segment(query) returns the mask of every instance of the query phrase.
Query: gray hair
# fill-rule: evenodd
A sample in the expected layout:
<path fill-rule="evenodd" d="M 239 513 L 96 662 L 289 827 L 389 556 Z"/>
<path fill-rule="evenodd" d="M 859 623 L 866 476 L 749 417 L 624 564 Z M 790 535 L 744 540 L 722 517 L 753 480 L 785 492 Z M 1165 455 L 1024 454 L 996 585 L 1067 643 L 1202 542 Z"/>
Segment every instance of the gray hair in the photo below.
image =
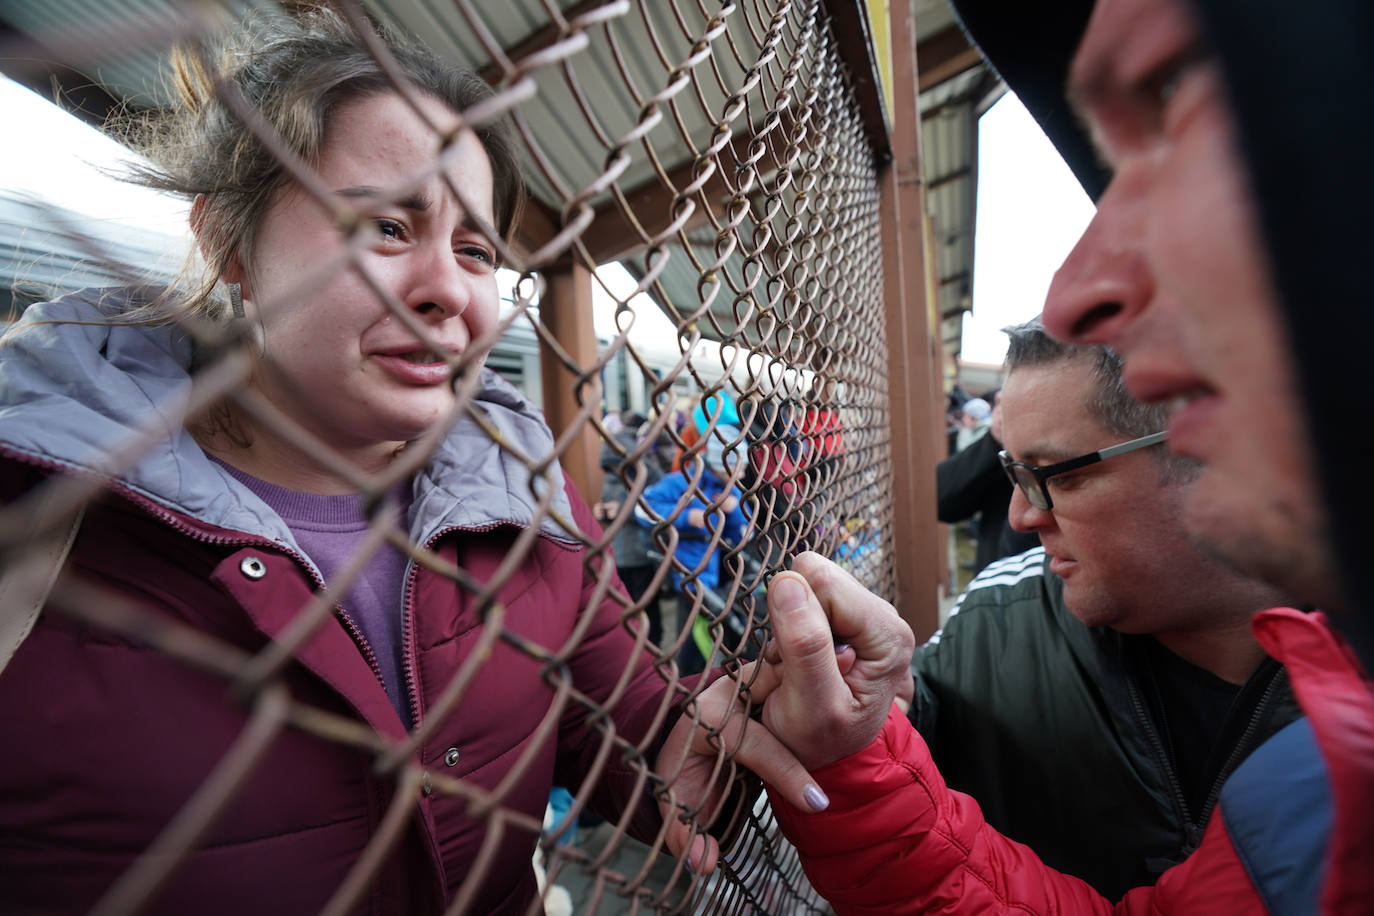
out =
<path fill-rule="evenodd" d="M 1091 377 L 1094 383 L 1085 396 L 1085 407 L 1103 428 L 1124 441 L 1149 435 L 1163 430 L 1167 426 L 1168 408 L 1161 404 L 1145 404 L 1134 398 L 1125 387 L 1122 377 L 1123 361 L 1117 352 L 1107 346 L 1066 344 L 1050 336 L 1037 316 L 1023 324 L 1002 328 L 1010 340 L 1003 370 L 1008 377 L 1018 368 L 1061 364 L 1077 361 L 1091 361 Z M 1200 468 L 1195 460 L 1177 455 L 1165 448 L 1151 450 L 1161 463 L 1161 483 L 1185 482 L 1195 478 Z"/>

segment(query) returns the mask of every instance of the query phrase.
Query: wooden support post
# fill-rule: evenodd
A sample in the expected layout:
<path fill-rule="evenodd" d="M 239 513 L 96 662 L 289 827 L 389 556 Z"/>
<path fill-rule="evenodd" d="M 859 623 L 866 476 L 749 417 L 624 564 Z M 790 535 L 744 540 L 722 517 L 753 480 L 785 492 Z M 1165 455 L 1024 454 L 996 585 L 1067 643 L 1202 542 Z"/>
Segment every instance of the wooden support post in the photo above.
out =
<path fill-rule="evenodd" d="M 601 441 L 597 428 L 581 418 L 585 408 L 579 401 L 578 380 L 548 348 L 541 347 L 540 358 L 541 377 L 545 416 L 556 438 L 561 439 L 565 431 L 580 423 L 580 431 L 559 460 L 587 504 L 593 504 L 600 499 L 602 476 L 599 464 Z M 564 262 L 541 271 L 548 283 L 540 306 L 540 319 L 578 366 L 592 366 L 598 358 L 598 346 L 594 328 L 591 272 L 580 263 Z M 593 415 L 600 416 L 600 378 L 592 377 L 581 386 L 582 402 L 591 402 Z"/>
<path fill-rule="evenodd" d="M 943 411 L 936 411 L 941 389 L 932 387 L 937 371 L 940 344 L 930 312 L 927 294 L 926 222 L 922 178 L 917 92 L 914 25 L 908 0 L 894 0 L 889 7 L 893 66 L 892 159 L 879 174 L 889 364 L 890 419 L 892 436 L 894 544 L 897 583 L 896 608 L 921 641 L 937 628 L 940 570 L 934 468 L 938 457 L 932 432 L 943 428 Z"/>

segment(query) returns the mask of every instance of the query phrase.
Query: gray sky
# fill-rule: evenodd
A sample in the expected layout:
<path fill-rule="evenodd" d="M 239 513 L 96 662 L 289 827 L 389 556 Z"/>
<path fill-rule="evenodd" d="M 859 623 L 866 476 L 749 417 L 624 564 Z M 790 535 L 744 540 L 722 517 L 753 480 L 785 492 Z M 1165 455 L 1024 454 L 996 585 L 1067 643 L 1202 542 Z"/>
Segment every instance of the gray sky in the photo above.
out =
<path fill-rule="evenodd" d="M 1040 313 L 1053 273 L 1075 243 L 1094 213 L 1093 205 L 1048 139 L 1014 95 L 1008 93 L 981 118 L 980 125 L 973 312 L 965 317 L 962 356 L 967 361 L 1000 364 L 1005 356 L 1006 339 L 1000 328 L 1026 320 Z"/>

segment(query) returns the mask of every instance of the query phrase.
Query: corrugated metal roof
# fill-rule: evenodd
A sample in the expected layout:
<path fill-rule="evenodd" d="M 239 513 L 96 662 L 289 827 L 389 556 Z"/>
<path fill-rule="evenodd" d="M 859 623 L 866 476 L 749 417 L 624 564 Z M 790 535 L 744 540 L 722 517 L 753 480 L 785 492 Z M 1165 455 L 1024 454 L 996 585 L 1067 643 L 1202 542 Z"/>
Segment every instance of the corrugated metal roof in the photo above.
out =
<path fill-rule="evenodd" d="M 625 191 L 653 180 L 656 170 L 645 144 L 667 171 L 691 162 L 695 154 L 691 143 L 701 144 L 726 109 L 730 89 L 739 86 L 760 57 L 745 10 L 723 18 L 726 29 L 708 41 L 712 21 L 696 3 L 624 4 L 624 13 L 587 30 L 588 46 L 556 66 L 539 67 L 532 74 L 538 92 L 516 114 L 527 143 L 538 152 L 528 163 L 527 177 L 532 193 L 555 211 L 602 175 L 612 152 L 623 148 L 631 161 L 616 183 Z M 511 78 L 491 69 L 494 63 L 457 4 L 421 3 L 414 0 L 369 0 L 366 7 L 381 19 L 414 34 L 441 54 L 490 76 L 498 87 Z M 480 4 L 481 25 L 503 49 L 517 49 L 556 35 L 542 0 L 510 0 Z M 673 74 L 686 64 L 699 42 L 715 53 L 692 66 L 700 78 L 694 86 L 663 98 L 656 115 L 651 101 L 673 82 Z M 625 139 L 647 117 L 663 118 L 644 138 L 627 145 Z M 755 117 L 763 97 L 762 85 L 751 94 Z M 564 12 L 586 5 L 564 0 L 559 6 Z M 789 61 L 781 52 L 772 66 L 780 71 Z M 607 202 L 609 192 L 590 198 L 595 206 Z"/>
<path fill-rule="evenodd" d="M 971 308 L 977 185 L 978 118 L 1002 92 L 999 80 L 984 66 L 978 66 L 920 93 L 924 169 L 928 212 L 931 218 L 936 293 L 945 352 L 954 357 L 960 352 L 962 335 L 962 314 Z"/>
<path fill-rule="evenodd" d="M 569 197 L 604 207 L 610 192 L 583 193 L 602 175 L 614 150 L 622 150 L 629 163 L 615 183 L 625 192 L 658 182 L 657 168 L 668 172 L 692 162 L 697 144 L 707 137 L 749 68 L 758 62 L 758 37 L 767 31 L 748 3 L 723 18 L 726 29 L 709 42 L 715 53 L 695 65 L 698 83 L 670 98 L 660 95 L 711 27 L 711 18 L 694 3 L 624 3 L 620 13 L 586 30 L 588 46 L 558 63 L 534 69 L 535 95 L 517 109 L 517 122 L 534 155 L 526 155 L 526 179 L 533 196 L 557 213 Z M 966 73 L 921 94 L 921 110 L 940 112 L 922 123 L 929 210 L 932 216 L 940 314 L 948 317 L 967 305 L 971 282 L 978 90 L 985 95 L 991 76 L 981 70 Z M 400 0 L 365 0 L 365 7 L 380 20 L 410 32 L 453 61 L 486 73 L 498 86 L 514 78 L 497 68 L 475 24 L 502 48 L 522 55 L 558 37 L 544 0 L 507 0 L 464 4 Z M 0 15 L 18 31 L 34 37 L 68 34 L 78 25 L 94 36 L 130 21 L 154 22 L 162 33 L 207 7 L 166 0 L 0 0 Z M 133 40 L 90 46 L 101 55 L 89 74 L 117 98 L 145 105 L 165 92 L 162 60 L 157 51 L 168 43 L 166 34 L 146 37 L 146 50 Z M 682 312 L 700 303 L 698 268 L 685 250 L 671 244 L 656 294 Z M 743 94 L 747 102 L 736 117 L 758 121 L 774 102 L 787 59 L 781 56 L 768 64 L 764 78 Z M 953 20 L 943 0 L 920 0 L 917 23 L 944 28 Z M 733 291 L 723 287 L 713 306 L 721 333 L 735 328 Z M 653 117 L 655 95 L 662 120 L 640 140 L 626 146 L 622 141 L 644 118 Z M 268 0 L 230 0 L 229 8 L 257 17 L 277 8 Z M 713 260 L 710 231 L 694 236 L 699 262 Z M 741 255 L 731 257 L 725 273 L 742 283 L 745 266 Z M 558 0 L 563 14 L 584 10 L 586 2 Z M 481 23 L 467 21 L 462 9 L 476 9 Z M 946 339 L 947 350 L 958 352 L 958 334 Z M 626 264 L 642 277 L 642 258 Z M 718 333 L 708 322 L 700 329 L 711 338 Z"/>

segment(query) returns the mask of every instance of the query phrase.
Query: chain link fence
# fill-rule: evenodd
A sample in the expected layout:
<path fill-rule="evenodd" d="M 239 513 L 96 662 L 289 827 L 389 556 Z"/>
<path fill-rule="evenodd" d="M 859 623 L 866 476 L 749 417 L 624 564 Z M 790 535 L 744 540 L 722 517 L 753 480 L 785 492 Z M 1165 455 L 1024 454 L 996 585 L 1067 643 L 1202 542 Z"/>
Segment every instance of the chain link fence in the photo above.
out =
<path fill-rule="evenodd" d="M 887 376 L 876 164 L 825 3 L 782 0 L 622 0 L 568 4 L 396 1 L 336 6 L 402 94 L 413 92 L 371 22 L 413 34 L 443 56 L 478 70 L 497 92 L 463 117 L 471 128 L 505 117 L 514 125 L 530 200 L 512 241 L 491 237 L 511 275 L 500 325 L 449 361 L 456 398 L 445 420 L 401 451 L 383 474 L 365 474 L 287 418 L 250 386 L 257 342 L 226 324 L 185 321 L 178 331 L 220 356 L 195 368 L 191 384 L 88 465 L 36 461 L 2 435 L 11 470 L 0 519 L 7 597 L 43 595 L 53 547 L 75 528 L 76 544 L 29 642 L 51 627 L 97 634 L 94 644 L 139 644 L 222 685 L 203 694 L 238 731 L 182 799 L 154 798 L 141 816 L 147 840 L 99 893 L 99 913 L 154 911 L 201 851 L 230 841 L 237 811 L 264 804 L 263 783 L 303 777 L 271 770 L 284 742 L 360 761 L 379 789 L 366 834 L 346 853 L 326 913 L 373 909 L 390 863 L 445 835 L 445 818 L 480 825 L 441 901 L 446 913 L 486 912 L 486 886 L 539 860 L 545 876 L 530 912 L 825 913 L 757 787 L 734 768 L 731 742 L 718 737 L 717 773 L 736 784 L 709 830 L 723 842 L 720 867 L 698 876 L 668 847 L 664 828 L 638 828 L 636 804 L 607 808 L 600 793 L 616 778 L 631 796 L 676 805 L 676 818 L 707 818 L 672 792 L 678 768 L 656 759 L 662 734 L 679 716 L 696 717 L 702 683 L 682 678 L 690 656 L 733 673 L 767 641 L 766 580 L 801 549 L 828 555 L 889 601 L 894 597 Z M 91 539 L 102 521 L 136 504 L 147 518 L 118 528 L 129 539 L 164 521 L 126 480 L 165 440 L 167 417 L 205 418 L 225 403 L 348 480 L 366 499 L 371 523 L 348 559 L 301 599 L 268 641 L 132 596 Z M 299 686 L 334 630 L 350 652 L 366 647 L 337 603 L 386 550 L 450 585 L 467 617 L 441 665 L 424 668 L 426 702 L 404 731 L 388 733 L 322 688 Z M 170 8 L 152 3 L 125 5 L 113 20 L 31 22 L 5 39 L 5 71 L 32 80 L 33 61 L 59 61 L 139 105 L 131 89 L 170 46 L 240 22 L 300 13 L 303 5 Z M 483 549 L 444 550 L 442 537 L 417 543 L 395 486 L 424 472 L 454 430 L 495 443 L 504 466 L 519 465 L 530 517 L 516 529 L 465 533 Z M 540 452 L 512 439 L 481 399 L 480 358 L 519 333 L 537 338 L 544 377 L 572 378 L 573 402 Z M 371 236 L 367 209 L 341 207 L 281 137 L 223 82 L 219 97 L 349 237 L 342 260 L 298 281 L 302 289 L 339 270 L 367 274 L 356 254 Z M 581 613 L 554 643 L 511 611 L 549 550 L 574 554 L 582 576 Z M 549 319 L 567 304 L 553 275 L 599 286 L 615 325 L 590 350 Z M 80 222 L 49 212 L 49 228 L 94 270 L 124 286 L 147 282 L 138 265 L 122 264 Z M 520 793 L 553 773 L 554 745 L 580 744 L 587 764 L 566 782 L 564 819 L 542 821 Z M 578 679 L 607 614 L 634 645 L 592 690 Z M 616 719 L 644 667 L 663 696 L 628 737 Z M 530 741 L 481 761 L 482 729 L 513 717 L 529 724 Z M 598 521 L 564 498 L 562 471 L 593 436 L 602 459 L 575 480 Z M 276 576 L 273 550 L 227 542 L 214 547 L 247 576 Z M 645 535 L 630 597 L 618 583 L 611 545 Z M 373 277 L 379 303 L 428 343 L 427 329 Z M 597 268 L 614 255 L 634 282 L 612 285 Z M 10 822 L 11 835 L 58 837 L 41 824 Z M 672 330 L 647 339 L 641 328 L 664 315 Z M 0 686 L 23 676 L 25 642 Z M 527 375 L 515 381 L 537 400 L 550 396 Z M 434 137 L 437 163 L 457 135 Z M 532 688 L 491 691 L 516 675 Z M 642 414 L 632 433 L 613 413 Z"/>

